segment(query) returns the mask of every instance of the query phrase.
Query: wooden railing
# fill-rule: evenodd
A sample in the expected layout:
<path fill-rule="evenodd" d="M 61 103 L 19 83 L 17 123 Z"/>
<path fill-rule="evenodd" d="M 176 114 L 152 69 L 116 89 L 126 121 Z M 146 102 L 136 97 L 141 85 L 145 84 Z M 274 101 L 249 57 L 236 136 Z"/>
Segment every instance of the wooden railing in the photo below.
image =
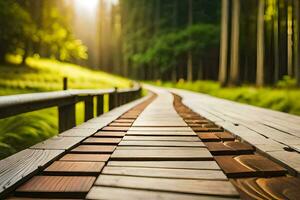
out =
<path fill-rule="evenodd" d="M 15 115 L 38 110 L 53 107 L 58 107 L 59 133 L 72 128 L 76 125 L 76 114 L 75 107 L 76 103 L 80 102 L 84 102 L 85 106 L 84 119 L 86 121 L 94 117 L 94 112 L 95 106 L 97 111 L 96 114 L 98 116 L 104 113 L 104 95 L 108 95 L 108 105 L 110 110 L 116 107 L 134 100 L 141 96 L 141 86 L 137 86 L 129 89 L 121 89 L 113 88 L 115 89 L 93 90 L 68 90 L 52 92 L 47 92 L 27 94 L 4 96 L 0 97 L 0 119 L 6 118 Z M 94 102 L 94 98 L 96 98 L 96 105 Z"/>

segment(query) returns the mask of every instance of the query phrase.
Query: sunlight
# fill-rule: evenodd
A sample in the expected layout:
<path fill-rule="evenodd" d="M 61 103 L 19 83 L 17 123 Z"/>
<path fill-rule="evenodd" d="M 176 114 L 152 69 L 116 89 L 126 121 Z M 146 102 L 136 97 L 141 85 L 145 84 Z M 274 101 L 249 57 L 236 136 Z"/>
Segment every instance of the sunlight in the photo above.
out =
<path fill-rule="evenodd" d="M 78 8 L 76 9 L 82 9 L 88 12 L 93 12 L 97 11 L 97 7 L 99 3 L 99 0 L 75 0 L 75 2 L 74 2 L 76 7 Z"/>

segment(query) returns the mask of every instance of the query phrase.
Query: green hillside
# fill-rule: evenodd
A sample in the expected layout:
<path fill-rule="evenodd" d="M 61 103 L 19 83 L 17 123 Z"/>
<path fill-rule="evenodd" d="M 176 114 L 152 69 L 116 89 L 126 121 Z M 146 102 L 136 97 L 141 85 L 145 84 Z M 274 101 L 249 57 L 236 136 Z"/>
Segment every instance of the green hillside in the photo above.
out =
<path fill-rule="evenodd" d="M 20 58 L 13 56 L 9 56 L 10 65 L 0 66 L 0 95 L 10 95 L 15 94 L 61 90 L 63 77 L 69 77 L 69 88 L 74 89 L 88 89 L 92 88 L 97 89 L 117 87 L 129 87 L 132 82 L 127 79 L 113 75 L 100 71 L 91 70 L 74 64 L 64 63 L 48 59 L 32 58 L 27 59 L 27 66 L 16 65 L 20 62 Z M 57 134 L 57 108 L 51 108 L 20 115 L 0 120 L 0 159 L 17 152 L 34 144 Z M 81 115 L 77 114 L 77 125 L 83 121 L 83 113 L 84 105 L 79 103 L 76 107 L 77 113 L 82 113 Z"/>

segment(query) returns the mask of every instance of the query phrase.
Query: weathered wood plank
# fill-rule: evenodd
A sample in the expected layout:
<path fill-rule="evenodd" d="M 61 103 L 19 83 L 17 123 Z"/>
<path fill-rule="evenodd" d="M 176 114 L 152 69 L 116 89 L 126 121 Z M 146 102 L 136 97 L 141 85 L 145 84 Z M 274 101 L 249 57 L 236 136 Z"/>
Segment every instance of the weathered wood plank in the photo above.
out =
<path fill-rule="evenodd" d="M 151 168 L 141 167 L 143 168 L 137 167 L 125 167 L 109 166 L 104 168 L 101 174 L 114 175 L 121 175 L 136 176 L 147 177 L 168 178 L 172 178 L 193 179 L 214 180 L 227 180 L 227 178 L 221 170 L 206 170 L 184 169 L 175 169 Z"/>
<path fill-rule="evenodd" d="M 203 195 L 198 195 L 179 193 L 165 192 L 153 191 L 134 189 L 118 188 L 112 187 L 108 187 L 94 186 L 96 187 L 92 187 L 86 198 L 92 200 L 104 199 L 107 200 L 117 200 L 122 199 L 125 197 L 128 199 L 132 200 L 151 199 L 172 200 L 224 200 L 237 199 L 235 198 L 230 198 L 213 196 Z"/>
<path fill-rule="evenodd" d="M 132 127 L 131 126 L 130 131 L 147 131 L 156 132 L 154 131 L 165 132 L 192 132 L 192 129 L 189 127 Z"/>
<path fill-rule="evenodd" d="M 93 128 L 87 129 L 82 129 L 76 128 L 78 129 L 73 128 L 75 129 L 71 129 L 61 133 L 59 136 L 64 137 L 88 137 L 90 136 L 98 130 L 98 129 Z"/>
<path fill-rule="evenodd" d="M 71 150 L 72 153 L 111 153 L 115 150 L 116 146 L 112 146 L 104 145 L 106 146 L 102 145 L 103 146 L 97 145 L 81 145 Z"/>
<path fill-rule="evenodd" d="M 124 141 L 124 140 L 120 142 L 119 146 L 149 146 L 166 147 L 206 147 L 203 143 L 199 141 L 195 142 L 189 141 L 191 142 L 173 141 Z"/>
<path fill-rule="evenodd" d="M 241 193 L 241 197 L 244 199 L 296 199 L 294 200 L 299 199 L 300 193 L 299 187 L 300 183 L 300 179 L 293 177 L 277 177 L 273 178 L 254 178 L 236 179 L 231 182 L 238 188 Z"/>
<path fill-rule="evenodd" d="M 48 167 L 43 171 L 44 174 L 51 175 L 85 175 L 87 176 L 92 175 L 96 175 L 100 173 L 105 164 L 104 162 L 85 162 L 71 161 L 73 162 L 67 161 L 56 161 Z"/>
<path fill-rule="evenodd" d="M 229 177 L 241 177 L 258 176 L 262 177 L 273 176 L 284 175 L 287 171 L 287 170 L 270 160 L 262 156 L 258 155 L 242 155 L 238 156 L 216 156 L 215 159 L 222 169 L 226 174 Z"/>
<path fill-rule="evenodd" d="M 62 153 L 63 153 L 63 150 L 36 150 L 26 149 L 7 158 L 0 161 L 0 193 L 9 188 L 23 179 L 28 176 L 35 172 L 41 167 L 45 166 L 46 164 L 54 159 Z"/>
<path fill-rule="evenodd" d="M 60 198 L 64 197 L 71 198 L 83 198 L 88 191 L 89 191 L 93 184 L 96 178 L 89 176 L 81 176 L 83 177 L 77 176 L 35 176 L 16 190 L 15 193 L 17 195 L 22 195 L 32 197 L 48 197 L 53 198 L 57 197 Z"/>
<path fill-rule="evenodd" d="M 111 131 L 113 132 L 109 131 L 100 131 L 96 133 L 95 132 L 94 137 L 116 137 L 121 138 L 126 135 L 124 134 L 127 132 L 115 132 Z"/>
<path fill-rule="evenodd" d="M 64 161 L 69 161 L 90 162 L 107 162 L 110 156 L 110 154 L 66 154 L 59 160 Z"/>
<path fill-rule="evenodd" d="M 191 142 L 195 142 L 200 141 L 198 137 L 191 137 L 173 136 L 130 136 L 128 135 L 123 138 L 123 141 L 172 141 Z"/>
<path fill-rule="evenodd" d="M 233 186 L 229 181 L 222 181 L 200 180 L 173 179 L 158 178 L 140 177 L 122 176 L 100 175 L 94 184 L 102 186 L 118 187 L 138 189 L 142 189 L 160 191 L 175 192 L 179 193 L 196 194 L 211 195 L 233 197 L 237 197 L 239 196 L 237 192 Z"/>
<path fill-rule="evenodd" d="M 197 136 L 194 132 L 188 131 L 178 131 L 174 132 L 170 131 L 133 131 L 129 130 L 126 134 L 127 137 L 127 135 L 130 136 Z"/>
<path fill-rule="evenodd" d="M 120 143 L 121 142 L 121 138 L 100 138 L 94 137 L 90 137 L 88 138 L 81 143 L 86 144 L 110 144 L 115 145 Z"/>
<path fill-rule="evenodd" d="M 78 144 L 78 143 L 84 139 L 83 137 L 54 137 L 30 147 L 30 149 L 38 149 L 55 150 L 67 150 L 73 147 Z"/>
<path fill-rule="evenodd" d="M 114 166 L 133 167 L 145 167 L 152 168 L 150 167 L 156 168 L 160 168 L 179 169 L 202 169 L 219 170 L 220 168 L 218 165 L 215 161 L 109 161 L 106 166 Z"/>
<path fill-rule="evenodd" d="M 178 150 L 174 149 L 167 149 L 163 150 L 159 149 L 151 149 L 147 150 L 143 149 L 139 150 L 138 151 L 133 149 L 131 150 L 122 150 L 116 149 L 112 155 L 111 156 L 112 159 L 117 160 L 179 160 L 212 160 L 212 156 L 208 150 L 204 148 L 188 148 L 186 149 L 182 149 Z"/>
<path fill-rule="evenodd" d="M 237 142 L 207 142 L 203 144 L 205 144 L 210 152 L 214 155 L 226 155 L 245 154 L 249 154 L 253 153 L 255 149 L 252 146 L 245 143 Z"/>

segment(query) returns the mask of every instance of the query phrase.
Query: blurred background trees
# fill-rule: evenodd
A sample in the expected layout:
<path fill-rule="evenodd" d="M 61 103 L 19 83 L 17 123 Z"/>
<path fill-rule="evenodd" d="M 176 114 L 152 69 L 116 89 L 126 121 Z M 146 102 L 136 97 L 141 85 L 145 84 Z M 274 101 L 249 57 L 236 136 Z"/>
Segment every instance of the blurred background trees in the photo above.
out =
<path fill-rule="evenodd" d="M 190 81 L 197 80 L 213 80 L 218 81 L 224 86 L 229 85 L 254 84 L 258 86 L 273 85 L 287 76 L 296 81 L 300 85 L 299 36 L 299 0 L 293 0 L 149 0 L 85 0 L 0 0 L 0 43 L 0 60 L 4 61 L 5 54 L 11 53 L 22 55 L 24 65 L 28 56 L 37 55 L 80 64 L 135 79 L 146 80 L 170 80 L 177 81 L 181 79 Z"/>

